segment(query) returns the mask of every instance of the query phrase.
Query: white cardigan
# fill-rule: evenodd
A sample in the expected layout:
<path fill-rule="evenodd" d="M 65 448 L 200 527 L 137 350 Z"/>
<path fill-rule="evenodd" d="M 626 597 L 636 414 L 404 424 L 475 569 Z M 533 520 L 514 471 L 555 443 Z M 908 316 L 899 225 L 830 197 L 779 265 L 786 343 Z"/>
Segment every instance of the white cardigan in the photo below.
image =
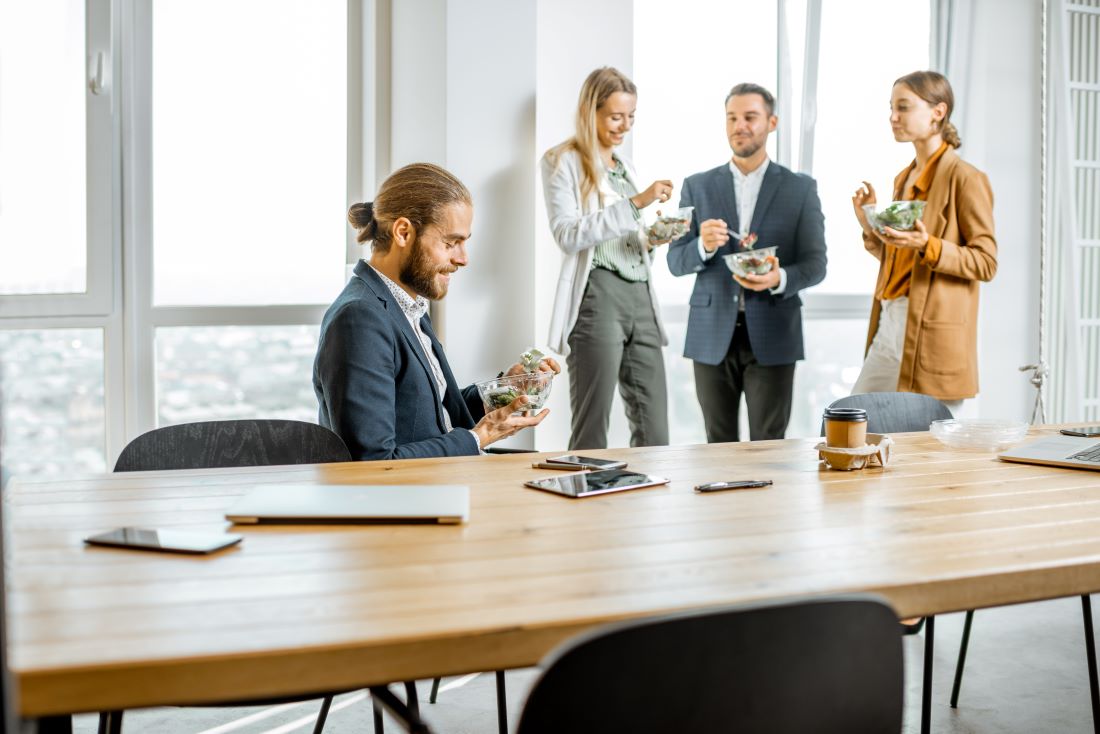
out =
<path fill-rule="evenodd" d="M 632 235 L 644 243 L 645 237 L 641 223 L 636 220 L 629 200 L 624 198 L 600 210 L 598 195 L 594 192 L 582 206 L 580 190 L 582 175 L 580 156 L 576 151 L 568 150 L 561 155 L 555 167 L 544 154 L 541 164 L 544 194 L 552 235 L 564 255 L 556 289 L 549 336 L 549 348 L 564 356 L 569 354 L 568 338 L 577 320 L 580 304 L 586 288 L 595 246 L 612 238 Z M 668 344 L 654 288 L 650 260 L 648 256 L 645 261 L 648 276 L 647 285 L 662 345 Z M 614 195 L 605 172 L 600 181 L 600 189 L 606 198 Z M 636 175 L 630 163 L 620 157 L 627 172 L 627 178 L 637 188 Z"/>

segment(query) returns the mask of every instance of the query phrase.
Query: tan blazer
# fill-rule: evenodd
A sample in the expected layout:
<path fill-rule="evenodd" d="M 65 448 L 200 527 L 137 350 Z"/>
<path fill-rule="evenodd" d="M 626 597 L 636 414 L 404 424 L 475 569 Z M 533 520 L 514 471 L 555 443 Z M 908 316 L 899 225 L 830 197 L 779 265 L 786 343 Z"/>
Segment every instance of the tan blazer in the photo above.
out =
<path fill-rule="evenodd" d="M 940 160 L 931 186 L 922 220 L 930 236 L 942 240 L 941 254 L 935 265 L 930 267 L 919 257 L 915 263 L 910 284 L 908 317 L 897 391 L 926 394 L 948 402 L 973 397 L 978 391 L 977 335 L 979 283 L 993 279 L 997 268 L 992 191 L 986 175 L 962 159 L 950 148 Z M 864 234 L 865 248 L 882 262 L 885 247 L 877 238 Z M 868 350 L 878 327 L 881 305 L 876 299 L 872 308 L 867 343 Z M 894 199 L 900 197 L 908 167 L 894 181 Z M 878 293 L 886 276 L 884 268 L 880 266 Z"/>

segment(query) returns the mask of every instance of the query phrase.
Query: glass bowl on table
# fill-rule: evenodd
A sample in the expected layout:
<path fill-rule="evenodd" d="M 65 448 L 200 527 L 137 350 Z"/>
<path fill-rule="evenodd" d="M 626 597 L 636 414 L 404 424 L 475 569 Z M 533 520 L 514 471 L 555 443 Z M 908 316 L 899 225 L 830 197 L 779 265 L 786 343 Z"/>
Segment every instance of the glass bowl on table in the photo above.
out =
<path fill-rule="evenodd" d="M 911 231 L 916 229 L 916 222 L 922 217 L 926 202 L 922 201 L 893 201 L 880 211 L 876 211 L 876 205 L 872 204 L 862 205 L 869 225 L 876 231 L 880 233 L 887 227 L 897 231 Z"/>
<path fill-rule="evenodd" d="M 764 275 L 772 270 L 773 262 L 769 257 L 774 257 L 777 250 L 777 246 L 766 247 L 744 250 L 723 256 L 723 260 L 731 272 L 738 277 L 744 277 L 748 275 Z"/>
<path fill-rule="evenodd" d="M 527 395 L 529 401 L 524 411 L 518 411 L 513 414 L 533 415 L 543 408 L 551 392 L 554 373 L 549 371 L 538 371 L 534 372 L 526 372 L 515 375 L 507 375 L 475 383 L 487 413 L 510 405 L 521 395 Z"/>
<path fill-rule="evenodd" d="M 688 232 L 691 223 L 694 207 L 689 206 L 670 210 L 658 210 L 656 221 L 645 230 L 651 242 L 661 242 L 678 239 Z"/>
<path fill-rule="evenodd" d="M 1022 421 L 987 419 L 949 419 L 933 421 L 930 426 L 930 432 L 939 441 L 950 448 L 976 450 L 994 452 L 1006 449 L 1024 439 L 1028 433 L 1029 424 Z"/>

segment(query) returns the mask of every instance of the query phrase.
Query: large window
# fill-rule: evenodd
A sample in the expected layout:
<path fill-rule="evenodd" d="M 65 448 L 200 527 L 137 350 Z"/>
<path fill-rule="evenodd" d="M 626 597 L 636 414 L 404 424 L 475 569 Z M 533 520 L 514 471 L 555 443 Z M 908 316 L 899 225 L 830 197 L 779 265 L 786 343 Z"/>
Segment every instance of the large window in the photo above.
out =
<path fill-rule="evenodd" d="M 52 294 L 85 293 L 87 284 L 86 213 L 85 27 L 84 0 L 68 0 L 64 2 L 20 3 L 17 21 L 13 2 L 0 9 L 0 244 L 0 294 Z"/>
<path fill-rule="evenodd" d="M 43 475 L 71 472 L 92 472 L 105 470 L 104 338 L 101 329 L 20 329 L 0 331 L 0 394 L 3 398 L 4 474 L 32 473 Z"/>
<path fill-rule="evenodd" d="M 155 3 L 152 15 L 152 207 L 154 254 L 154 304 L 198 306 L 326 303 L 339 290 L 344 276 L 347 108 L 346 6 L 338 2 L 303 3 L 297 0 L 265 1 L 262 5 L 205 0 L 182 3 Z M 194 53 L 199 38 L 203 52 Z"/>
<path fill-rule="evenodd" d="M 817 70 L 816 118 L 811 173 L 817 181 L 825 217 L 829 262 L 826 281 L 803 295 L 806 360 L 797 369 L 793 412 L 787 436 L 817 436 L 821 410 L 831 401 L 849 393 L 859 370 L 877 264 L 864 250 L 849 199 L 862 180 L 872 181 L 882 198 L 889 199 L 893 177 L 912 157 L 911 147 L 894 143 L 888 121 L 891 81 L 907 72 L 928 67 L 929 6 L 896 0 L 853 0 L 843 3 L 823 2 Z M 731 157 L 725 136 L 723 102 L 730 86 L 749 80 L 770 88 L 787 107 L 777 109 L 786 138 L 781 146 L 775 134 L 769 140 L 769 156 L 798 171 L 801 150 L 803 105 L 806 98 L 803 66 L 807 21 L 805 2 L 785 1 L 787 56 L 780 52 L 779 1 L 744 4 L 684 0 L 672 11 L 655 3 L 638 0 L 634 7 L 634 79 L 640 89 L 633 152 L 641 179 L 671 178 L 678 187 L 686 176 L 717 166 Z M 703 421 L 695 398 L 691 362 L 682 357 L 689 294 L 695 278 L 670 276 L 662 253 L 656 261 L 655 280 L 671 342 L 666 354 L 670 399 L 671 442 L 690 443 L 701 439 Z M 686 53 L 666 54 L 669 38 L 689 39 Z M 780 88 L 780 61 L 789 63 L 790 88 Z M 898 18 L 905 18 L 905 33 L 882 33 L 882 28 L 898 29 Z M 626 445 L 624 436 L 615 436 L 610 445 Z"/>
<path fill-rule="evenodd" d="M 225 418 L 263 417 L 317 420 L 310 376 L 321 314 L 345 283 L 347 262 L 357 253 L 348 246 L 344 211 L 357 171 L 349 153 L 363 132 L 349 133 L 349 112 L 361 106 L 361 79 L 349 85 L 349 67 L 366 76 L 367 69 L 349 64 L 349 9 L 357 3 L 284 0 L 256 3 L 62 0 L 0 5 L 0 384 L 4 399 L 3 461 L 8 474 L 104 470 L 130 438 L 159 425 Z M 360 55 L 358 28 L 352 51 L 368 65 L 371 54 Z"/>

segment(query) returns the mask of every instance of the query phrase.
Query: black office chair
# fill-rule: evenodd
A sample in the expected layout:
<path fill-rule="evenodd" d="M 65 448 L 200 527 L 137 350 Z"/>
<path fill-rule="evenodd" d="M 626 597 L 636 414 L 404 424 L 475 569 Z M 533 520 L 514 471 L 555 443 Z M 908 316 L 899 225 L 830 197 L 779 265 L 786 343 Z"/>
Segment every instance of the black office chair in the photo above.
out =
<path fill-rule="evenodd" d="M 945 404 L 933 397 L 915 393 L 893 392 L 878 392 L 874 393 L 857 394 L 838 399 L 828 406 L 829 408 L 864 409 L 868 414 L 868 422 L 867 431 L 871 433 L 893 433 L 927 431 L 932 421 L 953 418 L 952 414 Z M 820 435 L 825 436 L 823 421 Z"/>
<path fill-rule="evenodd" d="M 114 468 L 115 472 L 280 465 L 343 462 L 352 460 L 350 453 L 340 437 L 330 430 L 316 424 L 290 420 L 256 419 L 201 422 L 164 427 L 147 432 L 130 442 L 121 453 Z"/>
<path fill-rule="evenodd" d="M 902 643 L 895 612 L 876 597 L 859 596 L 762 604 L 686 613 L 610 625 L 567 642 L 545 659 L 543 672 L 526 701 L 517 732 L 523 734 L 630 732 L 634 734 L 725 731 L 782 733 L 823 732 L 901 732 L 904 696 Z M 431 732 L 427 725 L 386 688 L 371 689 L 373 695 L 412 732 Z"/>
<path fill-rule="evenodd" d="M 129 443 L 121 453 L 114 468 L 116 472 L 327 463 L 352 461 L 350 453 L 340 436 L 317 424 L 291 420 L 253 419 L 189 423 L 161 428 L 146 432 Z M 121 731 L 123 711 L 113 711 L 100 713 L 99 733 L 116 734 Z M 326 695 L 323 700 L 314 729 L 314 734 L 322 732 L 334 695 Z M 309 700 L 315 695 L 259 701 L 238 702 L 231 705 L 259 705 L 268 703 Z"/>

